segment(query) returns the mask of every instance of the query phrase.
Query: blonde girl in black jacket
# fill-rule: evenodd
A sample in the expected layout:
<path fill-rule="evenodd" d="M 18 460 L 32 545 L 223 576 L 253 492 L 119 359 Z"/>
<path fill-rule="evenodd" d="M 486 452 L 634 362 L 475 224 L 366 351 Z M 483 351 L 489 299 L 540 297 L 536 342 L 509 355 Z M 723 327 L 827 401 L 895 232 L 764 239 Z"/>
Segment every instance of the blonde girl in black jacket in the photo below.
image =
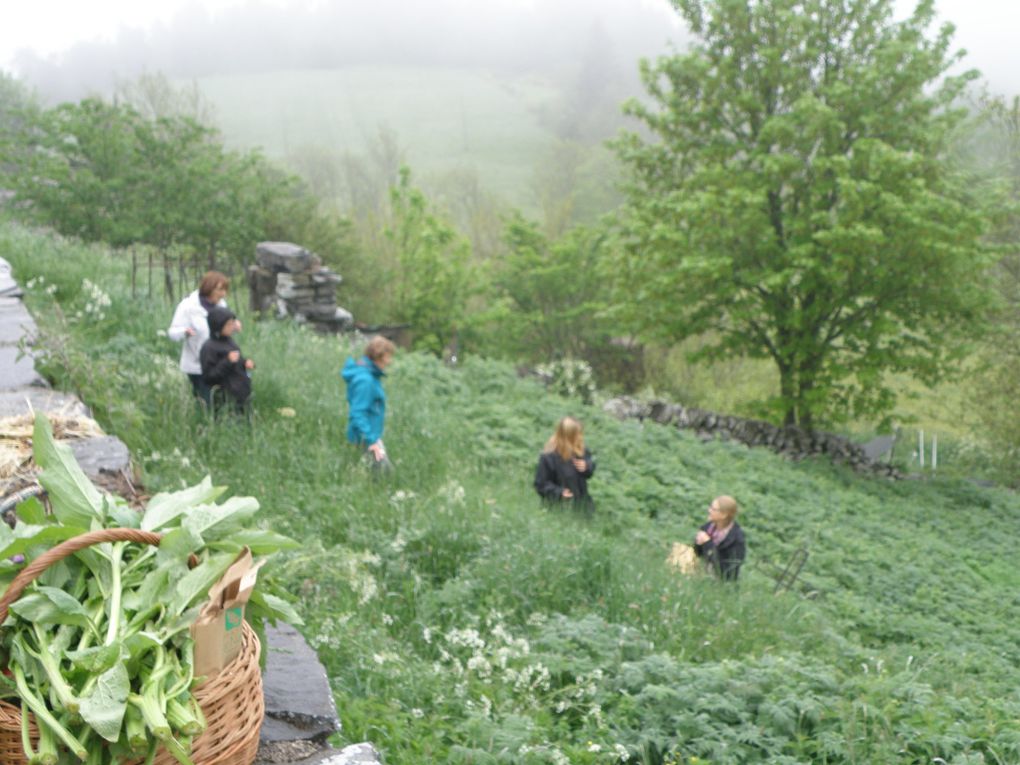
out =
<path fill-rule="evenodd" d="M 563 504 L 590 514 L 594 511 L 594 503 L 587 491 L 587 481 L 594 473 L 595 465 L 590 452 L 584 445 L 583 427 L 579 421 L 572 417 L 564 417 L 559 421 L 553 434 L 546 444 L 539 458 L 533 486 L 545 502 L 551 505 Z"/>

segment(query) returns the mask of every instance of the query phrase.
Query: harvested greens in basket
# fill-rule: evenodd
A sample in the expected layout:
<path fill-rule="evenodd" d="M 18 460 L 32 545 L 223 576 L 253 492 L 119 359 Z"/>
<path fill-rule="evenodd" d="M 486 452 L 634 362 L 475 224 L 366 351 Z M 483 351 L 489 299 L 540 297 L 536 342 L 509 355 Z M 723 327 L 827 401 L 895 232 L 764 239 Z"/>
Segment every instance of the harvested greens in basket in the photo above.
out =
<path fill-rule="evenodd" d="M 30 765 L 60 765 L 82 761 L 92 765 L 151 762 L 160 746 L 183 765 L 197 765 L 190 760 L 191 740 L 206 728 L 204 716 L 191 691 L 203 679 L 193 676 L 193 641 L 188 631 L 208 593 L 245 546 L 258 556 L 295 546 L 291 539 L 250 525 L 259 503 L 251 497 L 232 497 L 217 503 L 224 490 L 206 479 L 194 487 L 152 497 L 143 513 L 133 509 L 122 499 L 101 493 L 79 468 L 67 446 L 55 442 L 48 419 L 37 414 L 33 437 L 34 458 L 42 470 L 38 480 L 48 491 L 51 513 L 35 498 L 20 504 L 14 529 L 0 522 L 0 589 L 5 590 L 23 568 L 58 543 L 104 528 L 129 528 L 162 534 L 158 547 L 125 540 L 93 544 L 49 565 L 10 605 L 0 635 L 0 700 L 21 710 L 23 750 Z M 248 603 L 249 619 L 278 618 L 297 624 L 301 620 L 285 601 L 259 586 Z M 30 740 L 28 725 L 30 714 L 39 729 L 38 742 Z"/>

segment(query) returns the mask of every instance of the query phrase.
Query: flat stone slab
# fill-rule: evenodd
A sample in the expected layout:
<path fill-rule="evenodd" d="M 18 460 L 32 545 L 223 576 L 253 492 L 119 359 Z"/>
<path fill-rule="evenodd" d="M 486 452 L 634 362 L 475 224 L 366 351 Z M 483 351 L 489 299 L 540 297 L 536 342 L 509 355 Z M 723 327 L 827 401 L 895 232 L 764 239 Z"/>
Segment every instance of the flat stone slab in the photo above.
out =
<path fill-rule="evenodd" d="M 347 747 L 331 755 L 327 755 L 319 760 L 319 765 L 380 765 L 381 757 L 378 751 L 369 743 L 359 743 Z"/>
<path fill-rule="evenodd" d="M 28 386 L 38 386 L 47 387 L 47 383 L 35 370 L 33 359 L 27 354 L 20 357 L 20 351 L 15 345 L 0 345 L 0 390 L 11 390 Z"/>
<path fill-rule="evenodd" d="M 15 297 L 20 297 L 22 294 L 20 287 L 14 279 L 12 269 L 9 263 L 0 257 L 0 296 Z"/>
<path fill-rule="evenodd" d="M 265 715 L 260 736 L 261 742 L 312 741 L 324 741 L 327 736 L 341 729 L 331 689 L 325 671 L 314 652 L 294 627 L 282 623 L 274 627 L 267 625 L 266 638 L 268 649 L 263 682 L 265 702 Z"/>
<path fill-rule="evenodd" d="M 103 473 L 118 473 L 130 469 L 130 454 L 126 445 L 118 438 L 111 436 L 104 436 L 86 439 L 66 441 L 79 465 L 88 476 L 97 476 Z"/>
<path fill-rule="evenodd" d="M 14 297 L 6 297 L 0 296 L 0 344 L 16 344 L 25 336 L 32 338 L 36 333 L 36 324 L 22 301 Z"/>
<path fill-rule="evenodd" d="M 300 750 L 276 749 L 262 746 L 255 761 L 255 765 L 274 765 L 278 763 L 287 763 L 287 765 L 382 765 L 382 757 L 372 744 L 364 742 L 345 747 L 339 751 L 328 746 L 308 756 L 301 755 Z"/>
<path fill-rule="evenodd" d="M 256 260 L 262 266 L 277 272 L 286 272 L 297 273 L 309 271 L 320 266 L 321 262 L 318 257 L 303 247 L 292 243 L 280 242 L 261 242 L 256 245 Z"/>
<path fill-rule="evenodd" d="M 10 417 L 23 415 L 33 411 L 77 417 L 91 417 L 89 409 L 74 395 L 36 386 L 8 390 L 0 390 L 0 417 Z"/>

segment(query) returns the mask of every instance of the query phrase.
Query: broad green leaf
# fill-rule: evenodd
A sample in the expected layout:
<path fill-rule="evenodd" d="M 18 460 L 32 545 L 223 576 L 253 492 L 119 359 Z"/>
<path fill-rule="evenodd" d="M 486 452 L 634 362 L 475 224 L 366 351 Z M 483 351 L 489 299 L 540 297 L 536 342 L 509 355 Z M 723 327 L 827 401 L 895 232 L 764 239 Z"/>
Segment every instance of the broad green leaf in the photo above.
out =
<path fill-rule="evenodd" d="M 169 562 L 186 561 L 190 554 L 199 552 L 204 547 L 204 541 L 201 535 L 188 527 L 181 527 L 166 533 L 161 540 L 157 556 L 157 560 L 160 565 L 165 565 Z"/>
<path fill-rule="evenodd" d="M 209 475 L 198 484 L 174 493 L 160 493 L 151 498 L 148 504 L 141 523 L 141 529 L 149 531 L 153 531 L 165 528 L 196 505 L 212 502 L 225 491 L 225 487 L 213 487 Z"/>
<path fill-rule="evenodd" d="M 102 674 L 90 692 L 82 698 L 80 713 L 82 718 L 103 738 L 113 743 L 118 740 L 130 689 L 130 683 L 127 670 L 123 662 L 119 661 Z"/>
<path fill-rule="evenodd" d="M 217 539 L 240 529 L 245 522 L 258 510 L 258 501 L 252 497 L 232 497 L 218 505 L 204 505 L 196 507 L 182 522 L 183 527 L 191 530 L 206 540 Z"/>
<path fill-rule="evenodd" d="M 24 554 L 33 548 L 39 546 L 49 548 L 57 544 L 80 534 L 82 529 L 63 526 L 42 526 L 19 523 L 12 532 L 6 524 L 2 524 L 4 529 L 0 529 L 0 557 L 7 558 L 19 554 Z"/>
<path fill-rule="evenodd" d="M 252 608 L 251 617 L 259 616 L 273 620 L 282 620 L 287 623 L 299 627 L 305 623 L 290 603 L 283 599 L 268 593 L 264 593 L 256 587 L 251 596 L 249 603 Z"/>
<path fill-rule="evenodd" d="M 114 643 L 110 645 L 96 646 L 80 650 L 67 651 L 66 655 L 75 667 L 82 669 L 92 674 L 104 672 L 111 668 L 120 661 L 122 648 L 120 644 Z"/>
<path fill-rule="evenodd" d="M 217 548 L 228 543 L 235 546 L 235 550 L 245 546 L 249 547 L 254 555 L 267 555 L 282 550 L 299 549 L 302 545 L 291 538 L 270 530 L 258 529 L 243 529 L 232 533 L 227 538 L 211 544 L 210 547 Z"/>
<path fill-rule="evenodd" d="M 36 414 L 33 435 L 33 450 L 35 461 L 43 469 L 38 478 L 40 484 L 47 489 L 54 515 L 62 524 L 88 530 L 94 521 L 103 522 L 104 499 L 102 495 L 91 482 L 77 463 L 69 447 L 55 441 L 49 421 L 42 412 Z"/>
<path fill-rule="evenodd" d="M 110 544 L 101 544 L 86 548 L 75 553 L 75 557 L 87 566 L 92 575 L 92 579 L 104 595 L 110 592 L 112 587 L 112 566 L 109 556 Z"/>
<path fill-rule="evenodd" d="M 125 528 L 139 528 L 142 516 L 140 512 L 119 498 L 107 496 L 107 500 L 106 511 L 107 517 L 112 521 L 112 525 Z"/>
<path fill-rule="evenodd" d="M 154 648 L 158 648 L 161 644 L 157 636 L 150 632 L 142 631 L 130 636 L 124 640 L 124 645 L 131 656 L 136 657 Z"/>
<path fill-rule="evenodd" d="M 16 510 L 16 514 L 19 521 L 29 524 L 41 525 L 47 522 L 46 510 L 42 502 L 36 497 L 30 497 L 30 498 L 18 504 Z"/>
<path fill-rule="evenodd" d="M 169 605 L 169 612 L 173 615 L 178 615 L 191 606 L 196 604 L 201 605 L 200 601 L 208 595 L 209 588 L 223 575 L 235 558 L 231 554 L 221 554 L 214 555 L 189 572 L 176 584 L 173 601 Z"/>
<path fill-rule="evenodd" d="M 91 622 L 79 602 L 63 591 L 48 587 L 39 587 L 36 591 L 25 594 L 10 606 L 10 610 L 26 621 L 41 624 L 69 624 L 86 628 Z"/>

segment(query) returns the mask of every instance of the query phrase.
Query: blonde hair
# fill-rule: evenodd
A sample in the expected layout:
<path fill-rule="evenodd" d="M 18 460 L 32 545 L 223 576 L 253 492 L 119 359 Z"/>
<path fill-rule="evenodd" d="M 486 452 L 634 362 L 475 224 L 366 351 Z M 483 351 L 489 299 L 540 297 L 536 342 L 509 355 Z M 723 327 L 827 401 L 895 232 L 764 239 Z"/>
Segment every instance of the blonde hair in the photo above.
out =
<path fill-rule="evenodd" d="M 393 354 L 395 351 L 395 345 L 388 339 L 380 335 L 376 335 L 369 340 L 364 350 L 364 355 L 374 362 L 379 361 L 385 354 Z"/>
<path fill-rule="evenodd" d="M 577 419 L 567 416 L 559 421 L 553 434 L 547 442 L 544 448 L 545 453 L 557 452 L 564 460 L 583 456 L 585 448 L 583 434 L 583 426 Z"/>
<path fill-rule="evenodd" d="M 726 495 L 722 495 L 715 498 L 712 503 L 716 505 L 718 511 L 724 515 L 728 524 L 733 524 L 739 511 L 739 505 L 733 497 Z"/>

